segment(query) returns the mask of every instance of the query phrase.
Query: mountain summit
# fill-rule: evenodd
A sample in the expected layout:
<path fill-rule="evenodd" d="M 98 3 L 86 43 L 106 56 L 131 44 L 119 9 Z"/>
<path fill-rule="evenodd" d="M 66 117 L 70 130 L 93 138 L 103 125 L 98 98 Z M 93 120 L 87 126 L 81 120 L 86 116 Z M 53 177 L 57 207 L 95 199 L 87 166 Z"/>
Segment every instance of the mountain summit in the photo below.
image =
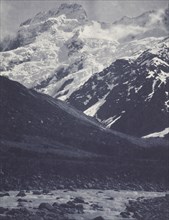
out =
<path fill-rule="evenodd" d="M 66 15 L 67 18 L 72 19 L 84 20 L 87 19 L 87 15 L 86 12 L 81 5 L 74 3 L 76 4 L 70 4 L 64 3 L 63 5 L 62 3 L 57 12 L 57 14 L 58 16 L 63 14 Z"/>
<path fill-rule="evenodd" d="M 64 15 L 69 19 L 85 20 L 87 19 L 87 15 L 86 12 L 81 5 L 74 3 L 76 4 L 71 4 L 63 3 L 65 4 L 61 4 L 59 8 L 55 8 L 50 10 L 46 12 L 39 12 L 39 13 L 35 15 L 35 17 L 31 19 L 29 19 L 22 23 L 20 26 L 29 25 L 35 23 L 43 22 L 44 21 L 50 18 L 56 18 L 60 16 L 60 15 Z"/>

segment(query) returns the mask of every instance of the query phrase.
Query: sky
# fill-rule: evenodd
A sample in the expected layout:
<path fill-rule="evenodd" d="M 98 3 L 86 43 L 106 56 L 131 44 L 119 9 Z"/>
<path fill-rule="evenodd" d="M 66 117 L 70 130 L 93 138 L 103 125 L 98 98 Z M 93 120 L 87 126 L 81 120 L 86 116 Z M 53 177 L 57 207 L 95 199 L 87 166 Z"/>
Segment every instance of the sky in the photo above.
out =
<path fill-rule="evenodd" d="M 0 0 L 0 15 L 1 21 L 0 25 L 1 31 L 1 40 L 7 35 L 13 35 L 16 33 L 19 26 L 22 22 L 32 17 L 41 11 L 46 11 L 54 7 L 57 8 L 62 3 L 78 3 L 82 5 L 86 11 L 89 19 L 108 22 L 112 22 L 119 19 L 124 16 L 134 17 L 139 15 L 147 11 L 162 8 L 167 8 L 169 0 L 110 0 L 77 0 L 73 1 L 69 0 L 28 0 Z"/>

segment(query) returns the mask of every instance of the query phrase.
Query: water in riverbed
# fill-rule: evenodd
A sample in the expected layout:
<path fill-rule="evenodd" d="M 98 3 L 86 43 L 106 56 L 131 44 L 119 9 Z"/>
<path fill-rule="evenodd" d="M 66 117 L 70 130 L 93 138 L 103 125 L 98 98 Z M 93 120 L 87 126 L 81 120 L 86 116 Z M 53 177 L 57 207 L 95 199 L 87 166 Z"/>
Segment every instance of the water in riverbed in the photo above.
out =
<path fill-rule="evenodd" d="M 76 197 L 83 197 L 85 204 L 83 204 L 84 208 L 84 214 L 76 214 L 72 216 L 78 220 L 88 220 L 98 216 L 102 216 L 106 220 L 120 220 L 125 219 L 120 216 L 121 212 L 125 211 L 125 207 L 129 200 L 135 200 L 140 197 L 149 198 L 157 197 L 166 195 L 163 193 L 155 192 L 133 191 L 125 191 L 103 190 L 93 190 L 79 190 L 75 191 L 59 190 L 51 191 L 50 194 L 45 195 L 43 194 L 39 195 L 35 195 L 31 192 L 26 194 L 26 196 L 22 198 L 29 202 L 23 202 L 22 205 L 30 209 L 38 207 L 41 202 L 46 202 L 52 205 L 54 202 L 61 203 L 65 203 L 72 200 Z M 17 198 L 18 191 L 9 191 L 10 196 L 0 197 L 0 207 L 17 208 L 18 206 Z M 127 219 L 133 219 L 132 216 Z"/>

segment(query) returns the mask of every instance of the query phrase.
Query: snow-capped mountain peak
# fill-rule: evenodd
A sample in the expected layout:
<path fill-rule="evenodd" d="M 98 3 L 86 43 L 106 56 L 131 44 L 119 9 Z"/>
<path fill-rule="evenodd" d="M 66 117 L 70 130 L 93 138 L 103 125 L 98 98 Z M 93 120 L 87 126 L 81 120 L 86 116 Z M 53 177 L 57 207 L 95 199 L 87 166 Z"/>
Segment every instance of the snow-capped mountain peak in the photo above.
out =
<path fill-rule="evenodd" d="M 76 19 L 80 21 L 85 20 L 87 19 L 87 15 L 86 12 L 81 5 L 77 4 L 73 4 L 63 3 L 65 4 L 61 4 L 59 8 L 55 8 L 50 10 L 46 12 L 40 12 L 37 14 L 36 14 L 34 18 L 30 19 L 27 20 L 19 25 L 22 26 L 27 25 L 34 24 L 46 21 L 47 20 L 50 18 L 56 18 L 60 16 L 61 15 L 65 15 L 66 18 L 71 19 Z"/>
<path fill-rule="evenodd" d="M 165 15 L 165 10 L 161 9 L 157 10 L 148 11 L 136 17 L 130 17 L 126 16 L 122 17 L 119 21 L 115 21 L 113 24 L 130 25 L 132 25 L 144 27 L 152 25 L 156 25 L 155 26 L 163 23 L 163 18 Z"/>
<path fill-rule="evenodd" d="M 72 19 L 84 20 L 87 19 L 87 14 L 86 12 L 81 5 L 76 3 L 74 4 L 70 4 L 64 3 L 63 5 L 62 3 L 57 12 L 57 15 L 65 14 L 67 18 Z"/>

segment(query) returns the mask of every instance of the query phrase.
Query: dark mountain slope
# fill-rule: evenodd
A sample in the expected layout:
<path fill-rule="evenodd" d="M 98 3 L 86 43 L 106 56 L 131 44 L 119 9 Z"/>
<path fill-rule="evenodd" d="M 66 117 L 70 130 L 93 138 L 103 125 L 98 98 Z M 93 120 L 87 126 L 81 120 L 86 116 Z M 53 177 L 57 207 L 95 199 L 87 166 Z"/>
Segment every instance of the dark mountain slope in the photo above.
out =
<path fill-rule="evenodd" d="M 146 51 L 135 60 L 122 59 L 114 61 L 108 68 L 90 78 L 82 87 L 71 95 L 68 101 L 70 103 L 78 109 L 82 110 L 87 114 L 93 116 L 110 128 L 135 136 L 140 137 L 152 133 L 161 131 L 168 127 L 169 123 L 168 93 L 169 83 L 169 58 L 168 56 L 169 48 L 164 47 L 154 54 L 151 50 Z"/>
<path fill-rule="evenodd" d="M 70 154 L 74 151 L 82 150 L 81 156 L 83 157 L 84 153 L 83 151 L 88 152 L 92 152 L 98 154 L 106 155 L 123 158 L 124 154 L 128 158 L 140 156 L 141 152 L 145 152 L 145 147 L 154 147 L 153 152 L 156 146 L 158 151 L 158 146 L 166 146 L 165 142 L 156 141 L 152 143 L 148 141 L 135 138 L 129 136 L 106 128 L 98 122 L 76 110 L 64 103 L 46 95 L 28 89 L 17 82 L 13 81 L 1 76 L 0 81 L 1 94 L 0 99 L 1 118 L 0 122 L 1 136 L 1 140 L 10 141 L 15 146 L 14 142 L 21 143 L 17 145 L 23 147 L 25 144 L 35 151 L 41 146 L 43 146 L 43 152 L 46 149 L 55 149 L 59 148 L 64 153 L 68 150 Z M 146 153 L 144 153 L 145 157 Z"/>
<path fill-rule="evenodd" d="M 1 135 L 1 139 L 6 140 L 20 142 L 33 143 L 32 139 L 41 140 L 45 139 L 47 145 L 52 141 L 57 145 L 67 145 L 74 148 L 92 152 L 105 154 L 115 152 L 120 149 L 124 148 L 124 152 L 128 147 L 137 146 L 126 139 L 120 137 L 116 134 L 113 134 L 105 130 L 103 126 L 86 116 L 63 103 L 48 96 L 40 94 L 32 90 L 29 90 L 20 84 L 4 77 L 0 77 L 1 94 L 0 99 L 1 118 L 0 123 Z"/>

